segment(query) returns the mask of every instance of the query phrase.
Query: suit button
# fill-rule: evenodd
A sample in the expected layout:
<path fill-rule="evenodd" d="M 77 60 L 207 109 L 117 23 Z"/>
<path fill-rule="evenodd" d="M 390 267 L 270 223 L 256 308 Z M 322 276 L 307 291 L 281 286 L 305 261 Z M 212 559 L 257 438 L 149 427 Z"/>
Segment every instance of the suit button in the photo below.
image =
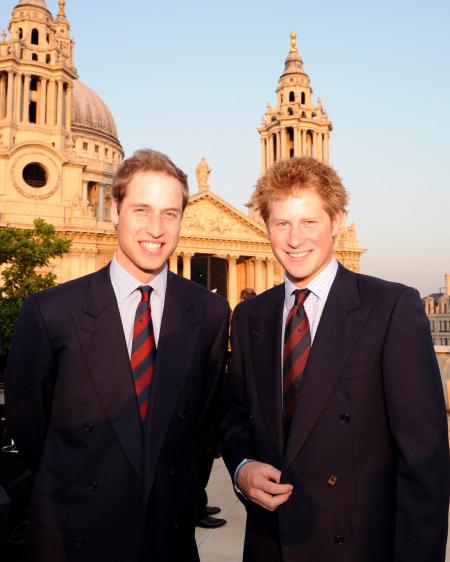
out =
<path fill-rule="evenodd" d="M 186 417 L 186 410 L 183 409 L 179 411 L 177 415 L 180 420 L 184 420 Z"/>
<path fill-rule="evenodd" d="M 85 423 L 83 426 L 84 431 L 88 433 L 92 433 L 94 430 L 94 426 L 90 423 Z"/>
<path fill-rule="evenodd" d="M 175 477 L 176 473 L 175 469 L 171 468 L 168 472 L 169 476 L 174 477 Z"/>
<path fill-rule="evenodd" d="M 93 481 L 89 482 L 88 481 L 87 487 L 88 491 L 93 492 L 97 491 L 98 487 L 98 486 L 97 482 Z"/>
<path fill-rule="evenodd" d="M 337 544 L 343 544 L 344 542 L 344 537 L 340 535 L 336 535 L 334 538 L 334 542 Z"/>
<path fill-rule="evenodd" d="M 332 475 L 329 476 L 327 480 L 328 485 L 332 486 L 332 487 L 336 486 L 337 482 L 338 482 L 338 478 L 337 476 L 332 474 Z"/>
<path fill-rule="evenodd" d="M 341 421 L 345 423 L 346 423 L 350 422 L 351 418 L 348 414 L 342 414 L 340 417 Z"/>
<path fill-rule="evenodd" d="M 77 548 L 82 548 L 86 546 L 86 540 L 83 538 L 77 538 L 74 543 Z"/>

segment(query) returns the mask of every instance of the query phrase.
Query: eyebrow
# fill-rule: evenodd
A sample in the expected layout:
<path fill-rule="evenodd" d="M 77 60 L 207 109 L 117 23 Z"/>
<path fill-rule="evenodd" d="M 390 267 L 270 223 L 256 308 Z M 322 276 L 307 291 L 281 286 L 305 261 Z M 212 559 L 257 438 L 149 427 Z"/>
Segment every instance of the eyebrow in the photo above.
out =
<path fill-rule="evenodd" d="M 152 207 L 153 206 L 145 203 L 133 203 L 129 205 L 132 208 L 141 208 L 151 209 Z M 169 207 L 167 208 L 163 208 L 162 211 L 172 211 L 181 212 L 182 209 L 177 207 Z"/>

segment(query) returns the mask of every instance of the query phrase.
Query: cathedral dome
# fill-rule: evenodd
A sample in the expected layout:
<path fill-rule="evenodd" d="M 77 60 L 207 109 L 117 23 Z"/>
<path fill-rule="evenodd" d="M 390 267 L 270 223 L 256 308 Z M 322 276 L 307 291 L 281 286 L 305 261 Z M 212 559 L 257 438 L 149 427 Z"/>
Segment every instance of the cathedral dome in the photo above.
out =
<path fill-rule="evenodd" d="M 48 10 L 45 0 L 20 0 L 16 6 L 29 5 L 43 8 L 47 10 Z"/>
<path fill-rule="evenodd" d="M 108 107 L 98 94 L 85 84 L 78 80 L 73 80 L 73 86 L 72 109 L 72 129 L 108 137 L 117 143 L 119 142 L 118 138 L 117 129 L 112 115 Z"/>

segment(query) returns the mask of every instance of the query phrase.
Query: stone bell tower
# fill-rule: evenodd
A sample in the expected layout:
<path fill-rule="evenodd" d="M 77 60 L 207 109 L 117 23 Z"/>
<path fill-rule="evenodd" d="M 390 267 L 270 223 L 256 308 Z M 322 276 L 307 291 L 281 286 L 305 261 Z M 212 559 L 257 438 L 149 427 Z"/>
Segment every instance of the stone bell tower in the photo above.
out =
<path fill-rule="evenodd" d="M 285 62 L 285 68 L 278 81 L 277 94 L 277 102 L 273 109 L 269 103 L 259 130 L 261 145 L 261 172 L 265 173 L 270 165 L 281 159 L 304 156 L 310 156 L 329 164 L 329 142 L 332 125 L 319 97 L 315 104 L 312 97 L 313 91 L 309 78 L 304 69 L 302 59 L 298 51 L 296 33 L 292 32 L 290 50 Z"/>

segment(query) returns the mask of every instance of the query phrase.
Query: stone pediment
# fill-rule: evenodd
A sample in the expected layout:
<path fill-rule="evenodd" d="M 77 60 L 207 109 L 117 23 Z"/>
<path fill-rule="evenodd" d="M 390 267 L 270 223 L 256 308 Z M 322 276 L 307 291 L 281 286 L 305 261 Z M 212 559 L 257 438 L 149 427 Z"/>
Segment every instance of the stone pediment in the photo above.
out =
<path fill-rule="evenodd" d="M 257 242 L 268 242 L 267 236 L 264 228 L 246 216 L 241 212 L 223 200 L 215 194 L 208 190 L 208 191 L 197 194 L 191 197 L 184 213 L 181 231 L 181 236 L 186 237 L 217 238 L 229 240 L 239 240 Z"/>

